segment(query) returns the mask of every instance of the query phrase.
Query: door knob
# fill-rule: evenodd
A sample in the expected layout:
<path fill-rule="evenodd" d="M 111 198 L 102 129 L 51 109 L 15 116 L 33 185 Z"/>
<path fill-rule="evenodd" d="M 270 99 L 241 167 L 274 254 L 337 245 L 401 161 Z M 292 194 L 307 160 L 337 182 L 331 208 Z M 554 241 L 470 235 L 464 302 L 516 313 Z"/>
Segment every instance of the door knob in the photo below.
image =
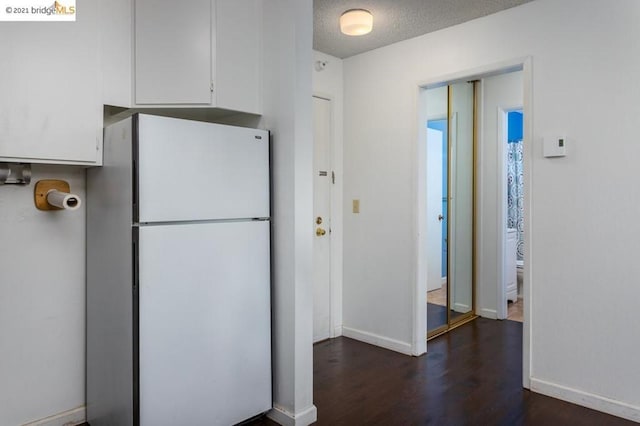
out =
<path fill-rule="evenodd" d="M 326 231 L 325 230 L 321 228 L 317 228 L 316 230 L 316 234 L 318 237 L 322 236 L 326 234 Z"/>
<path fill-rule="evenodd" d="M 319 215 L 316 219 L 315 223 L 319 225 L 322 224 L 323 220 L 321 216 L 320 218 Z"/>
<path fill-rule="evenodd" d="M 438 220 L 441 221 L 444 219 L 443 215 L 441 214 L 438 215 Z"/>

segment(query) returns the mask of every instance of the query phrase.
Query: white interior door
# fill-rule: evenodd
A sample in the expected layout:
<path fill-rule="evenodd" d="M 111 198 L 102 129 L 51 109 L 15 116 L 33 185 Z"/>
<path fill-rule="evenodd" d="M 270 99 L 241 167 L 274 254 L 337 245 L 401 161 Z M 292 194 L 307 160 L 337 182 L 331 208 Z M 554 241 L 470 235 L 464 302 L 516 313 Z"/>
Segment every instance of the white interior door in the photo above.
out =
<path fill-rule="evenodd" d="M 443 132 L 429 128 L 427 130 L 427 157 L 426 161 L 427 173 L 427 254 L 428 258 L 427 263 L 427 291 L 435 290 L 441 288 L 442 282 L 442 226 L 443 214 L 442 210 L 443 166 Z"/>
<path fill-rule="evenodd" d="M 330 168 L 331 103 L 328 99 L 313 97 L 314 125 L 314 226 L 313 263 L 314 309 L 313 336 L 314 342 L 331 337 L 331 303 L 330 256 L 331 250 L 330 243 L 331 233 L 330 200 L 332 180 L 332 172 Z"/>

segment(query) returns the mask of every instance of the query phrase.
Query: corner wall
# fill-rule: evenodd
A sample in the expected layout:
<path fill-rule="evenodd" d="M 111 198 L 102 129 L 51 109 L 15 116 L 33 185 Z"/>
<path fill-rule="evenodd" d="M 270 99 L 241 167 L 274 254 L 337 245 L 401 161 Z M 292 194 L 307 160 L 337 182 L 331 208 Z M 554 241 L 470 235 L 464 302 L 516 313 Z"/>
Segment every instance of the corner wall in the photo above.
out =
<path fill-rule="evenodd" d="M 42 179 L 61 179 L 69 182 L 72 192 L 85 198 L 85 171 L 81 168 L 33 165 L 32 183 L 28 186 L 12 185 L 0 185 L 0 378 L 0 425 L 23 424 L 66 412 L 68 416 L 58 419 L 60 425 L 68 421 L 84 421 L 85 351 L 85 207 L 75 211 L 40 211 L 35 208 L 33 194 L 35 183 Z"/>
<path fill-rule="evenodd" d="M 312 60 L 312 0 L 272 0 L 264 10 L 264 102 L 261 126 L 271 131 L 272 143 L 272 227 L 273 267 L 272 298 L 273 386 L 274 409 L 268 415 L 282 425 L 306 425 L 316 421 L 316 409 L 313 403 L 312 323 L 313 301 L 311 265 L 313 228 L 312 195 L 312 81 L 309 66 Z"/>
<path fill-rule="evenodd" d="M 531 161 L 531 244 L 529 271 L 531 296 L 531 376 L 534 389 L 640 421 L 640 370 L 637 365 L 640 342 L 634 338 L 633 315 L 640 292 L 636 277 L 640 274 L 640 264 L 634 260 L 640 247 L 637 237 L 640 233 L 640 198 L 633 159 L 640 157 L 635 114 L 640 86 L 630 84 L 640 72 L 640 59 L 634 54 L 640 34 L 640 3 L 634 1 L 598 2 L 538 0 L 502 12 L 344 60 L 345 114 L 344 158 L 345 178 L 345 200 L 360 199 L 361 214 L 350 213 L 350 202 L 345 203 L 344 266 L 344 325 L 404 345 L 411 344 L 417 231 L 413 214 L 415 207 L 415 155 L 418 84 L 442 77 L 528 56 L 532 56 L 533 93 Z M 540 139 L 561 136 L 568 139 L 567 158 L 543 159 Z M 605 120 L 616 125 L 606 129 L 596 125 Z M 604 288 L 611 297 L 601 298 Z"/>

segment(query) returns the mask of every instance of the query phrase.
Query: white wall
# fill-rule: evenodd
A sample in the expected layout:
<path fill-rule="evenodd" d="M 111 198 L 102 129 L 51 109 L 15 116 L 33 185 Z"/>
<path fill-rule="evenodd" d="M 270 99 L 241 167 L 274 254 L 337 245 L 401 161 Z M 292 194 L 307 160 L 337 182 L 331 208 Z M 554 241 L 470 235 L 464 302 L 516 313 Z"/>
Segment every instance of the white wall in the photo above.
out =
<path fill-rule="evenodd" d="M 640 156 L 635 115 L 640 86 L 628 84 L 640 73 L 640 62 L 634 45 L 640 36 L 640 3 L 632 0 L 609 2 L 570 0 L 539 0 L 500 13 L 344 60 L 345 114 L 344 162 L 345 172 L 345 200 L 360 198 L 362 211 L 358 216 L 345 209 L 344 261 L 344 325 L 405 345 L 411 344 L 416 240 L 414 213 L 415 157 L 418 84 L 528 55 L 532 56 L 533 94 L 531 162 L 530 224 L 532 229 L 528 271 L 531 287 L 531 372 L 533 388 L 621 414 L 640 418 L 640 371 L 636 360 L 640 345 L 633 328 L 635 306 L 640 297 L 640 287 L 635 284 L 640 271 L 635 255 L 640 248 L 637 236 L 640 231 L 640 196 L 632 160 Z M 541 156 L 540 137 L 567 136 L 568 157 L 548 160 Z M 611 297 L 601 298 L 604 282 Z M 616 124 L 605 127 L 598 124 L 604 121 Z"/>
<path fill-rule="evenodd" d="M 272 286 L 274 409 L 268 415 L 284 425 L 307 425 L 316 420 L 316 409 L 313 403 L 312 325 L 313 301 L 311 265 L 313 228 L 312 165 L 313 156 L 312 125 L 312 81 L 309 66 L 312 60 L 312 0 L 273 0 L 264 9 L 264 115 L 261 124 L 272 132 L 272 156 L 273 280 Z"/>
<path fill-rule="evenodd" d="M 343 232 L 343 102 L 343 60 L 320 52 L 314 51 L 312 72 L 313 94 L 322 97 L 330 99 L 332 111 L 331 167 L 335 174 L 335 183 L 332 187 L 331 194 L 331 318 L 332 327 L 331 337 L 336 337 L 342 335 L 342 304 L 343 252 L 342 238 Z M 319 71 L 315 68 L 316 61 L 326 61 L 327 65 L 323 70 Z"/>
<path fill-rule="evenodd" d="M 523 106 L 523 73 L 519 71 L 482 79 L 481 86 L 482 117 L 477 118 L 482 127 L 478 130 L 481 136 L 478 144 L 479 172 L 479 189 L 478 242 L 477 313 L 483 316 L 494 319 L 498 317 L 499 283 L 502 278 L 500 268 L 502 264 L 497 257 L 504 256 L 500 242 L 506 235 L 506 212 L 498 207 L 502 203 L 503 191 L 506 197 L 506 162 L 506 143 L 499 138 L 507 138 L 498 128 L 499 109 L 509 111 Z"/>
<path fill-rule="evenodd" d="M 33 193 L 35 182 L 42 179 L 60 179 L 68 181 L 73 192 L 84 198 L 85 194 L 84 168 L 77 168 L 33 165 L 33 182 L 28 186 L 0 185 L 0 378 L 0 425 L 18 425 L 68 411 L 84 405 L 85 356 L 85 210 L 45 212 L 35 209 Z M 81 410 L 65 420 L 83 419 L 85 413 Z"/>

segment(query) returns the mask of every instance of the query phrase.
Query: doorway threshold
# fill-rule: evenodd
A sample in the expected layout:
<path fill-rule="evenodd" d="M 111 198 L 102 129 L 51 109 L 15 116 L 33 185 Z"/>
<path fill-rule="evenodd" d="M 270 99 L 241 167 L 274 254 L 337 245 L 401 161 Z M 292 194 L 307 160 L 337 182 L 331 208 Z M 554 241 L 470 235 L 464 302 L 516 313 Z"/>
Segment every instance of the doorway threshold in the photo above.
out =
<path fill-rule="evenodd" d="M 453 330 L 478 318 L 480 316 L 473 314 L 455 323 L 450 325 L 448 328 L 438 331 L 433 334 L 427 336 L 427 342 L 435 338 L 443 335 L 448 333 L 449 331 Z"/>

